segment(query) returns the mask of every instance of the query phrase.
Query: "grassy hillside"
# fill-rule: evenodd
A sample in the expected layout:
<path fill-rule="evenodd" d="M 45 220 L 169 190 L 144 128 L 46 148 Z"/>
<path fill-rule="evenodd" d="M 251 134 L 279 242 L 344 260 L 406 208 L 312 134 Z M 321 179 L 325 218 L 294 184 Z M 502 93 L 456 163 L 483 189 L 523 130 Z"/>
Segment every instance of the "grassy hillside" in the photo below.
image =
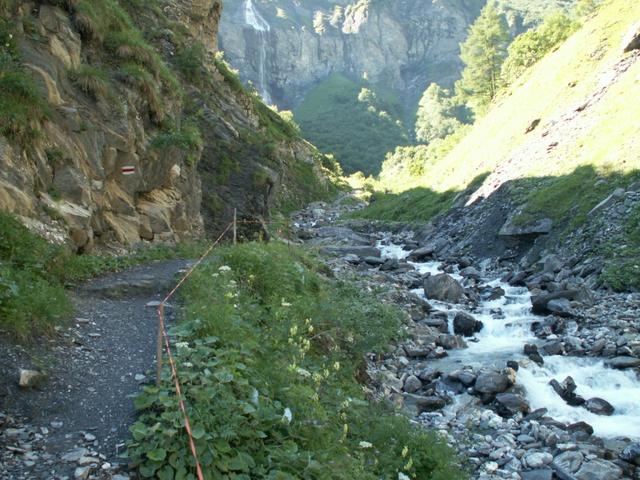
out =
<path fill-rule="evenodd" d="M 608 0 L 599 12 L 561 46 L 529 70 L 499 98 L 491 110 L 446 157 L 431 166 L 424 176 L 415 180 L 415 190 L 403 193 L 404 197 L 415 195 L 430 203 L 441 204 L 440 195 L 467 189 L 474 179 L 487 177 L 473 197 L 488 196 L 506 181 L 518 180 L 522 187 L 515 193 L 528 217 L 550 216 L 559 222 L 578 212 L 579 218 L 619 184 L 628 184 L 636 177 L 640 164 L 637 139 L 640 133 L 640 125 L 636 120 L 640 95 L 640 62 L 633 61 L 632 54 L 623 54 L 622 41 L 640 16 L 640 4 L 617 0 Z M 375 211 L 364 212 L 364 216 L 383 216 L 396 206 L 398 199 L 392 195 L 379 200 Z M 406 210 L 395 219 L 427 220 L 434 209 Z"/>
<path fill-rule="evenodd" d="M 400 109 L 396 99 L 390 94 L 383 91 L 376 91 L 375 87 L 361 83 L 354 82 L 339 74 L 334 74 L 312 90 L 294 112 L 303 135 L 325 153 L 332 153 L 339 159 L 346 173 L 361 171 L 367 175 L 378 173 L 386 154 L 398 145 L 404 145 L 408 143 L 407 133 L 400 121 Z"/>

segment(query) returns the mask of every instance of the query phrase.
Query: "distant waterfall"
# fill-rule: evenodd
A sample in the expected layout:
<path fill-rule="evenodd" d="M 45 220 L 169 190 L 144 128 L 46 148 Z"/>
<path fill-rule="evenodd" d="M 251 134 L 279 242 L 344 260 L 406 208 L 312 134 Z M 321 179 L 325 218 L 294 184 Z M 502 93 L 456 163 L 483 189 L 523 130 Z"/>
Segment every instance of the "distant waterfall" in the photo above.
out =
<path fill-rule="evenodd" d="M 258 89 L 266 104 L 272 104 L 272 99 L 268 90 L 265 67 L 267 52 L 267 41 L 270 30 L 270 25 L 255 8 L 252 0 L 245 0 L 244 9 L 244 15 L 246 24 L 250 26 L 255 31 L 259 41 L 258 76 Z"/>

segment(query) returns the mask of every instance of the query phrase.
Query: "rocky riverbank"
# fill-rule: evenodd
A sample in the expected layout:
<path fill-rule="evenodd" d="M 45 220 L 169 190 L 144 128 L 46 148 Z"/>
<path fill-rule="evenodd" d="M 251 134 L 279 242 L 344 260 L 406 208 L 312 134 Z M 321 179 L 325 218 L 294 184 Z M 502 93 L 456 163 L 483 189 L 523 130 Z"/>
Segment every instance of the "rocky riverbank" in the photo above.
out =
<path fill-rule="evenodd" d="M 367 376 L 371 395 L 410 409 L 416 422 L 438 430 L 455 446 L 475 479 L 640 479 L 640 412 L 637 400 L 640 396 L 640 294 L 618 294 L 599 289 L 593 279 L 592 258 L 565 261 L 563 256 L 546 254 L 534 262 L 519 259 L 483 258 L 458 254 L 446 245 L 451 241 L 434 229 L 427 235 L 402 226 L 385 233 L 366 223 L 336 222 L 344 212 L 358 207 L 347 201 L 334 205 L 314 204 L 295 218 L 299 237 L 332 257 L 330 264 L 336 275 L 361 283 L 364 288 L 386 287 L 386 300 L 399 304 L 407 313 L 405 339 L 383 358 L 369 357 Z"/>

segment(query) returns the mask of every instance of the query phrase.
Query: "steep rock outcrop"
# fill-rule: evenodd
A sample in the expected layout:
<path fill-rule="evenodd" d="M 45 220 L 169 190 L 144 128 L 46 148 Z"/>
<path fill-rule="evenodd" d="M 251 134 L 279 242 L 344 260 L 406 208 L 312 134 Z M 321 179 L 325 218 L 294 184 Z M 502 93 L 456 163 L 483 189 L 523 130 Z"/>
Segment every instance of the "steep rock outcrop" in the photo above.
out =
<path fill-rule="evenodd" d="M 0 135 L 0 209 L 18 215 L 24 222 L 53 240 L 70 243 L 77 251 L 88 251 L 96 244 L 132 245 L 144 241 L 178 241 L 203 235 L 205 222 L 212 233 L 229 221 L 235 207 L 240 216 L 265 219 L 273 207 L 293 206 L 302 201 L 320 197 L 330 188 L 316 149 L 299 138 L 282 119 L 241 88 L 232 73 L 211 54 L 217 47 L 216 36 L 221 10 L 220 0 L 179 0 L 159 11 L 148 9 L 130 12 L 140 36 L 154 38 L 149 47 L 128 46 L 115 49 L 98 35 L 74 7 L 62 8 L 54 2 L 15 2 L 15 8 L 2 14 L 10 17 L 23 70 L 34 79 L 49 111 L 46 120 L 32 123 L 38 136 L 26 142 Z M 184 127 L 194 125 L 200 131 L 188 138 Z M 190 60 L 189 71 L 182 68 L 176 58 Z M 202 44 L 203 55 L 189 47 Z M 206 188 L 203 203 L 201 178 Z"/>

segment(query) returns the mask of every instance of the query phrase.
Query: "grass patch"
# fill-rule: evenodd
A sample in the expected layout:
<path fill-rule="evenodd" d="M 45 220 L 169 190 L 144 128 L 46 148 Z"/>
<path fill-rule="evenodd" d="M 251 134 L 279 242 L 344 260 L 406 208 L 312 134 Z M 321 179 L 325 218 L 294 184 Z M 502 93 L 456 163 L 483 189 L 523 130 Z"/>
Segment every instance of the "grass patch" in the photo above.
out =
<path fill-rule="evenodd" d="M 109 92 L 109 79 L 106 71 L 102 68 L 84 64 L 79 67 L 79 68 L 70 72 L 69 75 L 70 79 L 83 91 L 92 97 L 95 101 L 103 100 L 106 98 Z"/>
<path fill-rule="evenodd" d="M 551 218 L 557 224 L 564 224 L 567 230 L 571 230 L 581 225 L 586 221 L 588 212 L 617 188 L 627 186 L 632 182 L 640 179 L 640 172 L 633 172 L 625 175 L 614 171 L 608 175 L 603 172 L 599 172 L 591 166 L 581 166 L 570 174 L 556 177 L 547 177 L 521 180 L 515 183 L 514 193 L 517 200 L 524 205 L 522 213 L 515 217 L 513 221 L 517 225 L 521 225 L 543 218 Z"/>
<path fill-rule="evenodd" d="M 166 132 L 160 133 L 151 140 L 151 147 L 158 150 L 162 150 L 170 148 L 177 148 L 184 152 L 186 161 L 188 165 L 192 166 L 196 164 L 200 156 L 204 144 L 200 130 L 196 123 L 187 122 L 180 128 L 176 128 Z"/>
<path fill-rule="evenodd" d="M 32 334 L 50 333 L 54 326 L 62 322 L 73 311 L 65 287 L 109 271 L 115 271 L 150 261 L 177 258 L 196 258 L 203 250 L 205 246 L 197 244 L 186 244 L 175 247 L 165 246 L 156 246 L 135 251 L 130 255 L 122 257 L 89 255 L 78 256 L 61 246 L 51 244 L 44 239 L 32 233 L 11 215 L 0 212 L 0 329 L 23 340 Z"/>
<path fill-rule="evenodd" d="M 7 21 L 0 19 L 0 135 L 4 136 L 22 146 L 28 146 L 28 144 L 40 135 L 39 123 L 50 117 L 50 106 L 42 96 L 37 85 L 30 74 L 22 66 L 17 42 L 18 35 Z"/>
<path fill-rule="evenodd" d="M 176 354 L 196 444 L 206 478 L 299 479 L 397 479 L 400 471 L 413 478 L 449 479 L 465 477 L 453 465 L 452 452 L 431 433 L 410 426 L 409 420 L 379 405 L 372 405 L 364 400 L 362 388 L 355 379 L 363 364 L 363 353 L 382 350 L 400 332 L 401 315 L 398 309 L 383 305 L 351 284 L 331 283 L 317 273 L 325 268 L 300 250 L 276 244 L 250 244 L 216 250 L 216 257 L 205 264 L 185 287 L 186 319 L 174 330 L 178 340 Z M 161 387 L 148 387 L 135 401 L 142 415 L 131 428 L 133 439 L 129 444 L 129 456 L 144 478 L 188 478 L 194 471 L 172 383 L 166 370 Z"/>

